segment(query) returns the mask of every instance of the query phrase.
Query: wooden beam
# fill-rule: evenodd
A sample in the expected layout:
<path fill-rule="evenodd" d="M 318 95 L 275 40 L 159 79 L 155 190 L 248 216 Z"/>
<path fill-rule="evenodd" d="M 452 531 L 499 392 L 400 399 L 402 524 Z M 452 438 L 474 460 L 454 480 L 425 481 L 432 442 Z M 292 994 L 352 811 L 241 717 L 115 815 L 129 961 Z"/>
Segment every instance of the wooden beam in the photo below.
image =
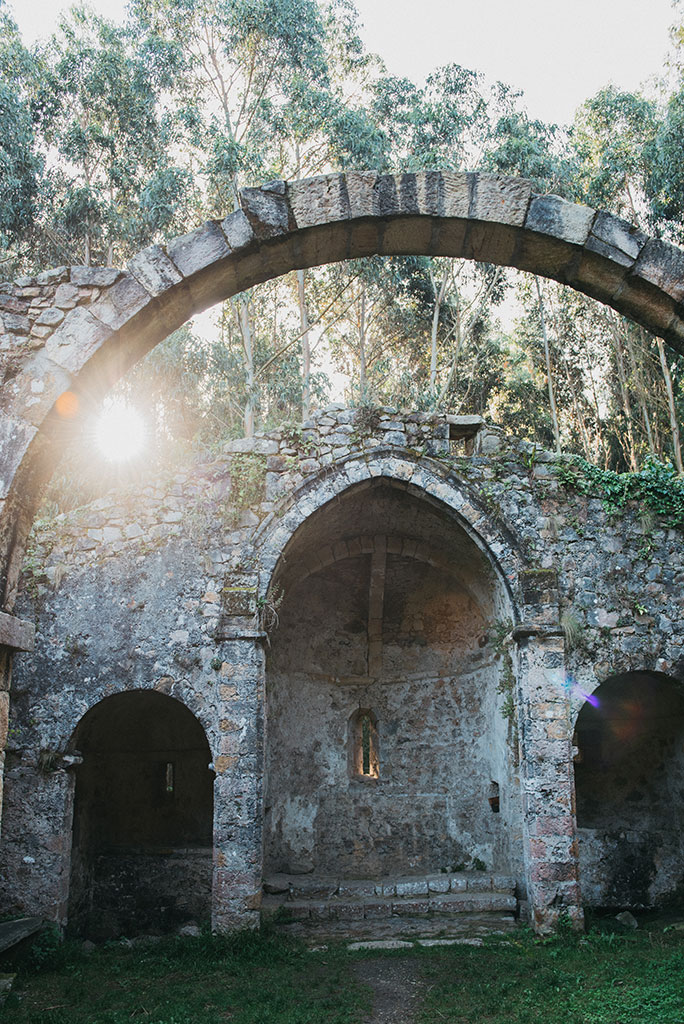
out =
<path fill-rule="evenodd" d="M 375 677 L 381 675 L 382 667 L 383 641 L 382 642 L 384 598 L 386 570 L 387 543 L 385 535 L 376 535 L 374 539 L 374 548 L 371 558 L 368 619 L 368 676 Z"/>

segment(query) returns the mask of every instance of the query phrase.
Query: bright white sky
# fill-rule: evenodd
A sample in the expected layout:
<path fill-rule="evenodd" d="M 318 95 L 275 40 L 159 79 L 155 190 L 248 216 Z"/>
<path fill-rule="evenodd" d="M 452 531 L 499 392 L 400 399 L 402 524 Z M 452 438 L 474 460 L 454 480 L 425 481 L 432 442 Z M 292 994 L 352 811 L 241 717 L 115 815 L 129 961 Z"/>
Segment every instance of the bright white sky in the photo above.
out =
<path fill-rule="evenodd" d="M 630 90 L 661 74 L 668 47 L 668 28 L 675 19 L 671 0 L 469 0 L 355 0 L 364 26 L 362 34 L 369 49 L 380 54 L 391 73 L 422 81 L 433 68 L 452 62 L 483 72 L 491 82 L 498 79 L 524 92 L 530 116 L 563 124 L 571 122 L 576 106 L 608 83 Z M 60 10 L 69 6 L 49 0 L 9 0 L 26 42 L 49 34 L 57 22 Z M 125 0 L 94 0 L 93 6 L 113 18 L 122 18 Z"/>

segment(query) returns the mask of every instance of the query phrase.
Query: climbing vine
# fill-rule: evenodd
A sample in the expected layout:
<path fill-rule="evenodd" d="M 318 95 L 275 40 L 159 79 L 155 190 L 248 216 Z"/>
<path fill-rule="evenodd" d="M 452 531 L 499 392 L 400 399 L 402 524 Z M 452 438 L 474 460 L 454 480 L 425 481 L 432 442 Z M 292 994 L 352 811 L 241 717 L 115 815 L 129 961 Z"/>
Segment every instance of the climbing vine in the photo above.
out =
<path fill-rule="evenodd" d="M 236 526 L 242 512 L 263 500 L 265 488 L 266 459 L 264 455 L 248 453 L 234 455 L 231 462 L 230 475 L 231 483 L 230 502 L 225 511 L 225 518 L 229 526 Z"/>
<path fill-rule="evenodd" d="M 663 518 L 667 525 L 684 529 L 684 480 L 670 463 L 663 463 L 651 457 L 647 458 L 643 469 L 635 473 L 619 473 L 598 468 L 579 456 L 568 456 L 554 466 L 555 474 L 564 486 L 583 494 L 601 498 L 606 512 L 617 513 L 623 510 L 629 501 L 639 501 Z"/>

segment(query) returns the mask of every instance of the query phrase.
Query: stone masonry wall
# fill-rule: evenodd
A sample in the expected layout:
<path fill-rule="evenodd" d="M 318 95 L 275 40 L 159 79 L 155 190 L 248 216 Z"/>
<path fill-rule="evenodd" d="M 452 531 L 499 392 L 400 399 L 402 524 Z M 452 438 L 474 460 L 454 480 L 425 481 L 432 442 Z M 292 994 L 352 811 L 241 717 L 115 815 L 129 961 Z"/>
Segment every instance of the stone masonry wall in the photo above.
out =
<path fill-rule="evenodd" d="M 388 472 L 441 481 L 434 493 L 459 492 L 465 528 L 474 515 L 501 538 L 491 560 L 510 591 L 514 618 L 525 606 L 555 609 L 555 627 L 502 621 L 497 610 L 483 650 L 506 681 L 499 712 L 516 726 L 526 832 L 518 841 L 527 867 L 518 884 L 574 893 L 564 865 L 577 860 L 577 836 L 554 833 L 554 820 L 528 808 L 548 806 L 549 764 L 566 769 L 572 782 L 571 744 L 574 721 L 588 694 L 613 675 L 628 672 L 660 673 L 674 681 L 684 679 L 684 549 L 680 533 L 634 506 L 609 517 L 600 500 L 563 488 L 555 473 L 556 457 L 479 422 L 392 410 L 356 411 L 331 406 L 302 427 L 231 442 L 214 462 L 197 462 L 164 479 L 151 480 L 141 492 L 112 493 L 87 508 L 36 523 L 24 569 L 18 613 L 37 622 L 36 652 L 16 657 L 7 773 L 8 807 L 0 885 L 3 906 L 65 918 L 71 788 L 66 784 L 70 738 L 83 715 L 107 695 L 132 689 L 156 689 L 180 699 L 201 722 L 214 762 L 214 915 L 220 927 L 252 920 L 258 908 L 262 863 L 262 794 L 264 763 L 264 629 L 277 633 L 259 559 L 265 536 L 281 536 L 299 494 L 313 509 L 340 465 L 350 479 Z M 600 837 L 591 836 L 592 901 L 604 898 L 594 876 L 603 851 Z M 319 569 L 336 561 L 327 543 L 310 555 Z M 529 630 L 551 628 L 553 638 L 536 641 Z M 513 574 L 506 551 L 514 552 L 524 571 Z M 682 880 L 672 875 L 657 891 L 674 890 Z M 407 480 L 394 482 L 420 497 L 421 487 Z"/>

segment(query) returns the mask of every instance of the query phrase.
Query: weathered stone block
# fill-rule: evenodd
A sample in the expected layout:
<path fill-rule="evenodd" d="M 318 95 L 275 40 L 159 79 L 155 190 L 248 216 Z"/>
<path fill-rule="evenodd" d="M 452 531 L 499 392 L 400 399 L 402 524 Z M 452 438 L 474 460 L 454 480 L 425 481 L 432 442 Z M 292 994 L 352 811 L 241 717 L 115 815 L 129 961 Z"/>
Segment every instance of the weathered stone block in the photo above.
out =
<path fill-rule="evenodd" d="M 570 203 L 556 196 L 533 196 L 524 224 L 526 229 L 548 235 L 576 245 L 584 245 L 595 217 L 595 211 L 588 207 Z"/>
<path fill-rule="evenodd" d="M 27 422 L 13 418 L 0 412 L 0 498 L 5 499 L 10 492 L 14 477 L 22 461 L 30 443 L 36 435 L 36 428 Z"/>
<path fill-rule="evenodd" d="M 288 201 L 287 188 L 285 181 L 275 181 L 258 188 L 247 188 L 242 190 L 240 194 L 242 209 L 248 220 L 257 239 L 264 239 L 284 234 L 296 226 Z"/>
<path fill-rule="evenodd" d="M 225 236 L 218 222 L 210 221 L 190 233 L 176 238 L 170 242 L 167 248 L 168 255 L 178 269 L 184 277 L 189 277 L 230 255 L 231 251 Z"/>
<path fill-rule="evenodd" d="M 28 335 L 31 326 L 29 318 L 23 315 L 19 315 L 3 311 L 0 314 L 0 320 L 4 326 L 4 330 L 11 333 L 19 335 Z"/>
<path fill-rule="evenodd" d="M 623 266 L 632 266 L 644 245 L 647 237 L 643 232 L 625 220 L 614 215 L 603 211 L 598 211 L 593 222 L 586 244 L 586 248 L 601 255 Z"/>
<path fill-rule="evenodd" d="M 152 245 L 136 254 L 127 264 L 128 271 L 140 282 L 150 295 L 157 296 L 182 280 L 182 275 L 160 247 L 156 245 Z"/>
<path fill-rule="evenodd" d="M 14 649 L 29 652 L 34 649 L 35 637 L 35 627 L 33 623 L 15 617 L 0 611 L 0 643 Z"/>
<path fill-rule="evenodd" d="M 525 179 L 481 174 L 472 176 L 472 193 L 468 217 L 475 220 L 488 221 L 514 226 L 523 226 L 532 192 L 530 182 Z"/>
<path fill-rule="evenodd" d="M 339 174 L 331 174 L 289 183 L 287 188 L 292 214 L 299 229 L 347 219 L 351 216 L 351 205 L 348 191 L 347 176 Z M 368 176 L 372 185 L 375 179 L 375 173 Z"/>
<path fill-rule="evenodd" d="M 632 273 L 637 277 L 643 279 L 663 291 L 677 303 L 684 303 L 684 251 L 664 241 L 650 238 L 642 247 Z"/>
<path fill-rule="evenodd" d="M 108 287 L 113 284 L 117 280 L 121 273 L 120 269 L 109 267 L 70 267 L 70 280 L 72 285 L 80 286 L 99 287 Z"/>
<path fill-rule="evenodd" d="M 430 893 L 441 893 L 443 894 L 449 892 L 450 886 L 450 880 L 448 875 L 428 876 L 428 889 Z"/>
<path fill-rule="evenodd" d="M 36 325 L 41 325 L 49 327 L 55 327 L 63 321 L 65 314 L 62 309 L 52 307 L 44 310 L 39 316 L 36 321 Z"/>
<path fill-rule="evenodd" d="M 428 883 L 426 878 L 418 878 L 416 879 L 403 879 L 397 880 L 395 889 L 397 897 L 409 897 L 428 894 Z"/>
<path fill-rule="evenodd" d="M 135 278 L 127 274 L 110 287 L 91 305 L 90 309 L 97 318 L 113 330 L 118 330 L 150 302 L 150 294 Z"/>
<path fill-rule="evenodd" d="M 224 451 L 229 454 L 246 453 L 264 455 L 277 455 L 279 446 L 277 442 L 266 438 L 252 437 L 246 437 L 244 438 L 239 438 L 229 441 L 224 447 Z"/>
<path fill-rule="evenodd" d="M 94 316 L 90 310 L 84 307 L 78 306 L 69 312 L 63 322 L 46 342 L 45 349 L 48 356 L 56 363 L 72 373 L 78 373 L 89 359 L 112 334 L 112 329 Z"/>
<path fill-rule="evenodd" d="M 254 615 L 256 611 L 256 605 L 257 587 L 252 584 L 226 584 L 221 591 L 223 613 L 229 616 L 243 616 Z"/>
<path fill-rule="evenodd" d="M 245 248 L 255 240 L 255 234 L 246 215 L 243 210 L 238 210 L 224 219 L 221 226 L 231 250 L 236 250 Z"/>
<path fill-rule="evenodd" d="M 78 287 L 69 283 L 64 283 L 59 285 L 56 291 L 54 299 L 54 305 L 59 308 L 66 310 L 71 309 L 78 303 L 80 295 Z"/>

